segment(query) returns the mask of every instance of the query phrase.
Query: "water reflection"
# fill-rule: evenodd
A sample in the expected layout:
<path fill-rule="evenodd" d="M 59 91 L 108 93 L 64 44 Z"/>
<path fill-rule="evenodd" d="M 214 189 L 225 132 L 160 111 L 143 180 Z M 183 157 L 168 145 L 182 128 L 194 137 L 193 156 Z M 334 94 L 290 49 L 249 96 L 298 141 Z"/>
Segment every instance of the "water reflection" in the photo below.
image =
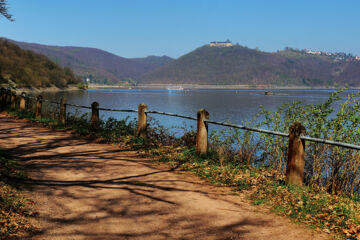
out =
<path fill-rule="evenodd" d="M 242 121 L 250 120 L 259 110 L 260 104 L 267 110 L 274 111 L 284 103 L 296 101 L 301 101 L 305 104 L 316 104 L 327 100 L 334 90 L 274 90 L 272 95 L 264 95 L 265 90 L 259 89 L 246 89 L 242 90 L 236 89 L 217 90 L 211 89 L 201 89 L 176 92 L 163 89 L 101 89 L 99 90 L 80 91 L 49 93 L 43 93 L 44 99 L 58 100 L 65 95 L 67 102 L 81 105 L 90 106 L 93 101 L 97 101 L 101 107 L 119 109 L 137 109 L 138 104 L 146 103 L 149 110 L 153 110 L 167 112 L 196 117 L 196 113 L 200 108 L 204 108 L 209 111 L 211 120 L 220 121 L 229 121 L 240 125 Z M 194 121 L 165 116 L 155 115 L 151 115 L 167 127 L 178 126 L 182 126 L 184 122 L 188 125 L 196 126 Z M 100 114 L 104 120 L 109 117 L 122 118 L 128 116 L 136 118 L 137 114 L 100 111 Z M 357 92 L 357 90 L 349 90 L 342 94 L 344 96 L 352 92 Z M 73 112 L 76 110 L 72 107 L 68 107 L 68 111 Z M 212 125 L 210 129 L 215 128 Z M 80 110 L 83 112 L 87 110 Z"/>

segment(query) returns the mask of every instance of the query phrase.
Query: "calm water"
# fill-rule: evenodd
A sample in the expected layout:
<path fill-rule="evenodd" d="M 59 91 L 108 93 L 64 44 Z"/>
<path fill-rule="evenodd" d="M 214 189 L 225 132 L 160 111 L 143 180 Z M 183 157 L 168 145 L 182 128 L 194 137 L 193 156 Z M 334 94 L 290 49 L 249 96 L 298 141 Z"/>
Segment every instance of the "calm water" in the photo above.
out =
<path fill-rule="evenodd" d="M 241 124 L 242 121 L 251 119 L 259 110 L 259 106 L 262 105 L 268 110 L 273 111 L 282 104 L 294 101 L 301 101 L 305 104 L 314 104 L 325 101 L 331 94 L 334 90 L 274 90 L 274 95 L 264 95 L 264 90 L 205 90 L 174 91 L 170 92 L 162 89 L 103 89 L 97 90 L 51 93 L 43 93 L 44 98 L 49 99 L 58 100 L 63 96 L 67 97 L 67 102 L 81 105 L 90 106 L 93 101 L 97 101 L 101 107 L 119 109 L 137 109 L 138 104 L 145 103 L 148 105 L 148 109 L 179 114 L 196 117 L 197 111 L 201 108 L 205 108 L 210 114 L 210 119 L 217 121 L 229 121 L 236 124 Z M 152 114 L 153 117 L 158 120 L 167 127 L 180 126 L 195 126 L 195 121 Z M 100 114 L 104 119 L 109 117 L 122 118 L 126 116 L 137 117 L 137 113 L 121 113 L 100 111 Z M 68 106 L 68 111 L 73 112 L 74 108 Z M 345 95 L 349 93 L 358 90 L 348 90 Z"/>

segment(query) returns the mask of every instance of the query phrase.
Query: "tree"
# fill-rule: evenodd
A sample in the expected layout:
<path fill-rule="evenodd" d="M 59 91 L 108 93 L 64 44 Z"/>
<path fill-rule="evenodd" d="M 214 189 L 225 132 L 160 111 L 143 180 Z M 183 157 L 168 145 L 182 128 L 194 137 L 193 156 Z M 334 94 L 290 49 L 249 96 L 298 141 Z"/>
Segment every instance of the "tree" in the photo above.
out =
<path fill-rule="evenodd" d="M 8 13 L 7 3 L 6 1 L 8 0 L 0 0 L 0 14 L 4 16 L 6 18 L 11 21 L 14 21 L 14 19 L 13 19 L 11 14 Z"/>

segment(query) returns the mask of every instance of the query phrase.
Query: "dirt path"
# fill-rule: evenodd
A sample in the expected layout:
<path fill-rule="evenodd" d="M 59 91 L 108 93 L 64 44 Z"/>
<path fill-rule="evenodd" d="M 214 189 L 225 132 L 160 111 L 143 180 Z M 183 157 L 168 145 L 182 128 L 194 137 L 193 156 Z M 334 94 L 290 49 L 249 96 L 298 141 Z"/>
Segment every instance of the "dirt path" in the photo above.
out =
<path fill-rule="evenodd" d="M 193 176 L 174 172 L 161 165 L 154 164 L 148 159 L 139 158 L 135 151 L 124 151 L 110 145 L 92 143 L 75 137 L 69 133 L 50 130 L 22 120 L 7 117 L 0 113 L 0 147 L 10 150 L 27 167 L 30 178 L 36 180 L 31 194 L 36 202 L 40 214 L 35 221 L 43 229 L 43 233 L 33 239 L 84 239 L 88 240 L 127 239 L 274 239 L 327 239 L 328 235 L 313 232 L 298 224 L 291 223 L 288 219 L 269 213 L 249 204 L 239 196 L 231 195 L 229 188 L 214 187 Z"/>

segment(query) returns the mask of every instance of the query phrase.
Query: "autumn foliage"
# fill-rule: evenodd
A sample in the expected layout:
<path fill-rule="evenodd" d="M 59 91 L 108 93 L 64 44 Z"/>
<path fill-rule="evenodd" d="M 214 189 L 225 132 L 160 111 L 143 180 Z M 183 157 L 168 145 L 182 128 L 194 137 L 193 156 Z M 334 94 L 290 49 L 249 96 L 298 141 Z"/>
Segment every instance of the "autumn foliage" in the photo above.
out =
<path fill-rule="evenodd" d="M 0 149 L 0 239 L 26 239 L 27 236 L 37 230 L 29 221 L 29 217 L 37 214 L 33 207 L 34 203 L 33 201 L 24 196 L 24 194 L 20 191 L 18 189 L 22 182 L 26 178 L 23 172 L 19 171 L 16 163 L 7 152 Z"/>
<path fill-rule="evenodd" d="M 55 86 L 58 87 L 65 87 L 71 84 L 75 84 L 80 82 L 80 79 L 74 75 L 72 71 L 68 68 L 63 68 L 51 61 L 46 57 L 28 50 L 24 50 L 12 43 L 4 39 L 0 39 L 0 84 L 8 84 L 14 87 L 36 87 L 34 88 Z"/>

